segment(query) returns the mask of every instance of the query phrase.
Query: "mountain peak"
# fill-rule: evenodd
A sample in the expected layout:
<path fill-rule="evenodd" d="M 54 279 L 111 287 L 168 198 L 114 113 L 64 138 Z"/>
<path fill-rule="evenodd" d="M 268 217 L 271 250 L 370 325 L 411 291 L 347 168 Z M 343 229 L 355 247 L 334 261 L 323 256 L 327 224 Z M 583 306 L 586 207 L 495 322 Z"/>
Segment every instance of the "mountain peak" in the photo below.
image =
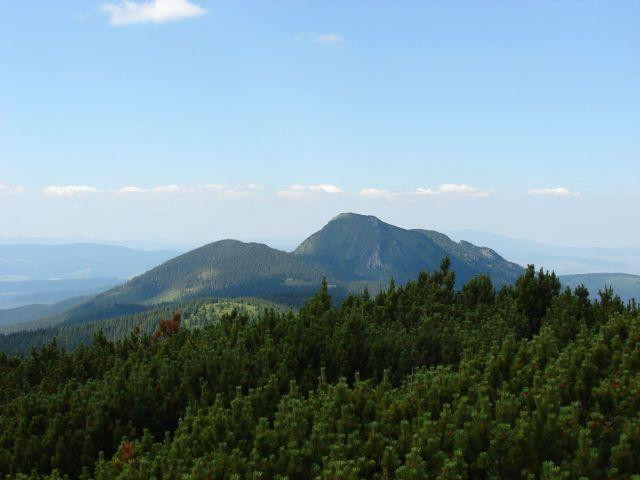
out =
<path fill-rule="evenodd" d="M 344 212 L 337 215 L 331 219 L 328 223 L 343 220 L 364 220 L 368 219 L 374 221 L 381 222 L 378 218 L 372 215 L 368 215 L 355 213 L 351 212 Z"/>
<path fill-rule="evenodd" d="M 384 222 L 374 216 L 345 212 L 334 217 L 320 230 L 303 241 L 293 253 L 327 268 L 339 278 L 346 281 L 365 280 L 387 281 L 392 277 L 400 282 L 416 276 L 422 269 L 433 270 L 438 269 L 442 258 L 449 256 L 460 283 L 464 283 L 471 277 L 480 273 L 492 272 L 497 284 L 508 283 L 517 277 L 521 268 L 504 260 L 500 257 L 471 244 L 454 242 L 445 235 L 438 232 L 427 230 L 408 230 Z"/>

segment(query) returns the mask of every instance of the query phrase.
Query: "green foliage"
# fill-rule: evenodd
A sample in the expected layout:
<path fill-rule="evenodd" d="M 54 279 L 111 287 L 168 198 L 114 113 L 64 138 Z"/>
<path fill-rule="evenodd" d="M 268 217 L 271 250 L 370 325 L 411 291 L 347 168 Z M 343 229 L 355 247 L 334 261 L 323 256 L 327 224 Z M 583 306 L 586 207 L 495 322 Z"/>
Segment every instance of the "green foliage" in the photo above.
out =
<path fill-rule="evenodd" d="M 473 278 L 463 286 L 462 290 L 459 297 L 463 305 L 467 308 L 473 308 L 479 305 L 490 305 L 494 303 L 496 297 L 496 293 L 490 278 L 484 275 L 481 275 Z"/>
<path fill-rule="evenodd" d="M 275 293 L 299 286 L 316 288 L 322 277 L 320 270 L 285 252 L 258 243 L 245 243 L 234 240 L 223 240 L 199 248 L 177 257 L 132 280 L 121 287 L 105 294 L 105 298 L 116 297 L 119 301 L 158 303 L 184 298 L 213 295 L 220 296 L 255 295 L 259 296 L 267 291 Z"/>
<path fill-rule="evenodd" d="M 550 274 L 544 272 L 542 268 L 537 274 L 533 265 L 529 265 L 525 272 L 517 281 L 515 285 L 515 294 L 518 307 L 526 317 L 529 322 L 528 334 L 532 334 L 538 331 L 541 322 L 552 302 L 555 296 L 557 296 L 560 290 L 560 281 L 553 272 Z"/>
<path fill-rule="evenodd" d="M 159 322 L 179 310 L 183 316 L 183 326 L 191 329 L 217 322 L 220 317 L 233 311 L 254 315 L 262 309 L 269 308 L 287 312 L 289 308 L 262 299 L 248 298 L 237 298 L 235 299 L 202 299 L 168 304 L 136 314 L 88 322 L 79 322 L 71 325 L 66 324 L 29 331 L 22 331 L 7 335 L 0 335 L 0 352 L 17 355 L 25 355 L 33 348 L 38 348 L 49 343 L 55 338 L 58 346 L 70 351 L 81 345 L 89 345 L 96 333 L 102 332 L 106 338 L 112 341 L 124 339 L 135 330 L 142 334 L 152 334 L 157 328 Z"/>
<path fill-rule="evenodd" d="M 352 295 L 333 307 L 328 283 L 297 313 L 267 309 L 222 311 L 215 321 L 182 329 L 208 305 L 185 304 L 180 328 L 162 327 L 158 335 L 137 331 L 114 343 L 98 332 L 90 346 L 81 345 L 69 353 L 54 342 L 21 358 L 0 355 L 0 475 L 7 478 L 182 479 L 565 479 L 629 479 L 640 472 L 640 314 L 634 305 L 625 305 L 607 290 L 593 303 L 583 289 L 559 291 L 555 275 L 531 270 L 514 287 L 496 291 L 488 278 L 477 278 L 457 293 L 449 262 L 444 261 L 436 272 L 420 274 L 417 279 L 370 296 L 368 292 Z"/>

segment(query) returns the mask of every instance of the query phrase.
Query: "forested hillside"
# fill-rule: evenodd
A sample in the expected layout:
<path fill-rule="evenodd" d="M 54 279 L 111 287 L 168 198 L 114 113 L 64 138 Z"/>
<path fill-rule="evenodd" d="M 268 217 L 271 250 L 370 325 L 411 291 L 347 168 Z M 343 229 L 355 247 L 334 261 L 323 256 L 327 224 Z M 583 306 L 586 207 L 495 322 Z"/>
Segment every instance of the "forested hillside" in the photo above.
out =
<path fill-rule="evenodd" d="M 640 471 L 640 314 L 635 303 L 625 305 L 610 291 L 602 292 L 598 300 L 592 302 L 585 287 L 562 291 L 556 276 L 529 268 L 515 285 L 496 290 L 487 276 L 476 277 L 456 292 L 454 275 L 446 259 L 439 270 L 371 296 L 365 291 L 333 306 L 326 284 L 298 313 L 265 310 L 256 315 L 234 311 L 201 328 L 185 329 L 178 314 L 163 320 L 151 336 L 134 331 L 125 339 L 115 343 L 98 334 L 90 347 L 81 346 L 69 354 L 54 343 L 21 359 L 0 354 L 0 471 L 8 478 L 179 479 L 461 479 L 581 479 L 630 478 Z"/>
<path fill-rule="evenodd" d="M 222 240 L 201 247 L 173 259 L 128 282 L 124 285 L 102 295 L 105 300 L 116 297 L 118 302 L 151 304 L 172 301 L 177 299 L 216 294 L 220 296 L 232 296 L 245 293 L 254 294 L 261 292 L 274 296 L 290 287 L 298 286 L 315 288 L 322 277 L 322 271 L 282 251 L 257 243 L 245 243 L 235 240 Z"/>
<path fill-rule="evenodd" d="M 48 326 L 42 328 L 16 331 L 0 336 L 0 352 L 15 355 L 26 355 L 34 348 L 39 348 L 49 343 L 55 338 L 58 346 L 70 351 L 81 345 L 90 345 L 96 333 L 101 332 L 108 341 L 123 340 L 135 330 L 142 334 L 152 334 L 157 328 L 160 321 L 169 317 L 177 310 L 182 314 L 182 328 L 195 328 L 204 326 L 218 321 L 221 316 L 233 311 L 254 315 L 267 307 L 280 311 L 287 311 L 291 308 L 261 299 L 251 298 L 238 298 L 234 299 L 203 299 L 165 304 L 156 308 L 133 314 L 86 322 Z M 0 333 L 8 331 L 0 328 Z"/>
<path fill-rule="evenodd" d="M 435 270 L 444 257 L 449 257 L 457 276 L 457 288 L 479 274 L 489 275 L 496 286 L 512 284 L 523 271 L 522 267 L 506 260 L 492 250 L 465 242 L 454 242 L 439 232 L 423 230 L 408 230 L 385 223 L 375 217 L 345 212 L 332 219 L 319 231 L 309 237 L 292 253 L 271 248 L 264 244 L 225 240 L 213 242 L 174 258 L 117 287 L 102 293 L 72 308 L 36 322 L 42 327 L 67 326 L 147 311 L 159 305 L 202 298 L 257 297 L 298 308 L 317 290 L 323 277 L 328 279 L 335 298 L 343 298 L 349 292 L 360 292 L 366 287 L 375 292 L 387 285 L 392 278 L 400 284 L 415 277 L 423 270 Z M 20 330 L 20 325 L 13 325 L 12 331 Z M 38 328 L 32 323 L 25 328 Z"/>
<path fill-rule="evenodd" d="M 148 311 L 158 306 L 178 302 L 187 302 L 195 299 L 257 297 L 288 305 L 299 306 L 312 296 L 320 284 L 323 277 L 322 270 L 317 266 L 299 259 L 288 253 L 257 243 L 246 243 L 234 240 L 221 240 L 196 249 L 172 259 L 117 287 L 102 293 L 77 306 L 38 322 L 42 327 L 67 326 L 114 318 Z"/>
<path fill-rule="evenodd" d="M 50 305 L 44 304 L 36 304 L 26 305 L 10 309 L 0 309 L 0 334 L 8 333 L 14 331 L 28 329 L 32 326 L 41 325 L 38 321 L 45 318 L 56 315 L 87 301 L 89 297 L 74 297 Z"/>

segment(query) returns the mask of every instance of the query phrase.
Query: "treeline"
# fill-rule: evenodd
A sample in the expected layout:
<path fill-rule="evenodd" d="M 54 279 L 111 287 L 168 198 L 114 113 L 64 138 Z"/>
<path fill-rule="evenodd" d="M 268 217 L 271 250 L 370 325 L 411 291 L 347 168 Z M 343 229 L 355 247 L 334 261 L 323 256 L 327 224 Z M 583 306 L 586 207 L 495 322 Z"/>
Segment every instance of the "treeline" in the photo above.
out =
<path fill-rule="evenodd" d="M 91 346 L 80 346 L 69 354 L 53 343 L 22 358 L 0 355 L 0 471 L 8 478 L 148 479 L 153 478 L 238 479 L 499 479 L 580 479 L 631 478 L 640 472 L 640 316 L 636 303 L 624 304 L 609 289 L 592 302 L 585 288 L 562 291 L 556 276 L 529 268 L 514 286 L 496 291 L 488 277 L 477 277 L 456 292 L 454 275 L 445 259 L 440 269 L 399 287 L 394 285 L 373 297 L 366 292 L 348 297 L 334 308 L 326 284 L 298 313 L 264 310 L 256 316 L 233 311 L 201 329 L 177 328 L 177 315 L 153 336 L 136 331 L 120 342 L 111 342 L 98 333 Z"/>

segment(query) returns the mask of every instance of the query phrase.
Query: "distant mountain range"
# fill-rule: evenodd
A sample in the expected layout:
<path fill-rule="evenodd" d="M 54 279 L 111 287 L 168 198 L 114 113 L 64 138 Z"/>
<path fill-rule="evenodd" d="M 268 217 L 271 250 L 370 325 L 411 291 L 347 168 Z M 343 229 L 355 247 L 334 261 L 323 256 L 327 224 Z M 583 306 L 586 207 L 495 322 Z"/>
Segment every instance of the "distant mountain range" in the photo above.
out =
<path fill-rule="evenodd" d="M 623 301 L 627 301 L 633 298 L 640 301 L 640 276 L 622 273 L 591 273 L 587 274 L 561 275 L 560 279 L 563 285 L 572 289 L 580 285 L 587 287 L 593 298 L 597 298 L 598 291 L 608 287 L 613 288 L 615 294 L 619 295 Z"/>
<path fill-rule="evenodd" d="M 115 278 L 103 278 L 49 280 L 15 281 L 0 281 L 0 309 L 7 309 L 36 304 L 51 304 L 71 298 L 80 296 L 93 295 L 111 288 L 124 282 L 124 280 Z"/>
<path fill-rule="evenodd" d="M 344 213 L 335 217 L 320 230 L 306 239 L 292 252 L 281 251 L 259 243 L 246 243 L 235 240 L 223 240 L 211 243 L 171 259 L 120 285 L 81 301 L 48 307 L 34 306 L 15 311 L 13 317 L 22 321 L 36 320 L 44 325 L 75 324 L 139 312 L 173 302 L 212 297 L 254 297 L 267 299 L 282 304 L 299 305 L 318 288 L 323 277 L 328 278 L 334 297 L 338 298 L 366 287 L 374 291 L 386 286 L 391 278 L 401 283 L 415 277 L 423 270 L 432 271 L 438 268 L 444 257 L 449 257 L 459 287 L 476 275 L 483 274 L 490 276 L 496 286 L 512 284 L 523 272 L 523 267 L 507 260 L 490 248 L 476 245 L 464 240 L 456 242 L 444 234 L 430 230 L 398 228 L 372 216 Z M 572 287 L 584 282 L 593 294 L 610 284 L 622 298 L 640 297 L 640 276 L 613 274 L 591 274 L 560 277 L 563 284 Z M 0 318 L 0 323 L 9 324 L 11 313 L 5 312 Z M 156 256 L 169 256 L 170 252 L 154 252 Z M 130 270 L 143 267 L 139 260 Z M 91 265 L 106 265 L 95 260 Z M 151 262 L 151 255 L 144 260 Z"/>
<path fill-rule="evenodd" d="M 4 309 L 33 304 L 50 304 L 74 297 L 95 294 L 110 288 L 146 271 L 176 255 L 176 253 L 168 250 L 148 251 L 116 246 L 86 243 L 58 245 L 22 244 L 16 245 L 0 245 L 0 308 Z"/>
<path fill-rule="evenodd" d="M 164 250 L 145 251 L 119 246 L 90 243 L 73 243 L 75 244 L 52 245 L 28 244 L 0 245 L 0 281 L 18 281 L 105 278 L 127 279 L 140 274 L 157 265 L 175 256 L 176 252 Z"/>
<path fill-rule="evenodd" d="M 460 230 L 447 233 L 453 238 L 464 239 L 474 243 L 488 246 L 494 249 L 507 258 L 521 265 L 534 264 L 543 266 L 547 269 L 555 271 L 559 275 L 582 274 L 596 272 L 622 272 L 635 275 L 640 275 L 640 247 L 620 247 L 614 248 L 570 246 L 558 246 L 474 230 Z"/>

